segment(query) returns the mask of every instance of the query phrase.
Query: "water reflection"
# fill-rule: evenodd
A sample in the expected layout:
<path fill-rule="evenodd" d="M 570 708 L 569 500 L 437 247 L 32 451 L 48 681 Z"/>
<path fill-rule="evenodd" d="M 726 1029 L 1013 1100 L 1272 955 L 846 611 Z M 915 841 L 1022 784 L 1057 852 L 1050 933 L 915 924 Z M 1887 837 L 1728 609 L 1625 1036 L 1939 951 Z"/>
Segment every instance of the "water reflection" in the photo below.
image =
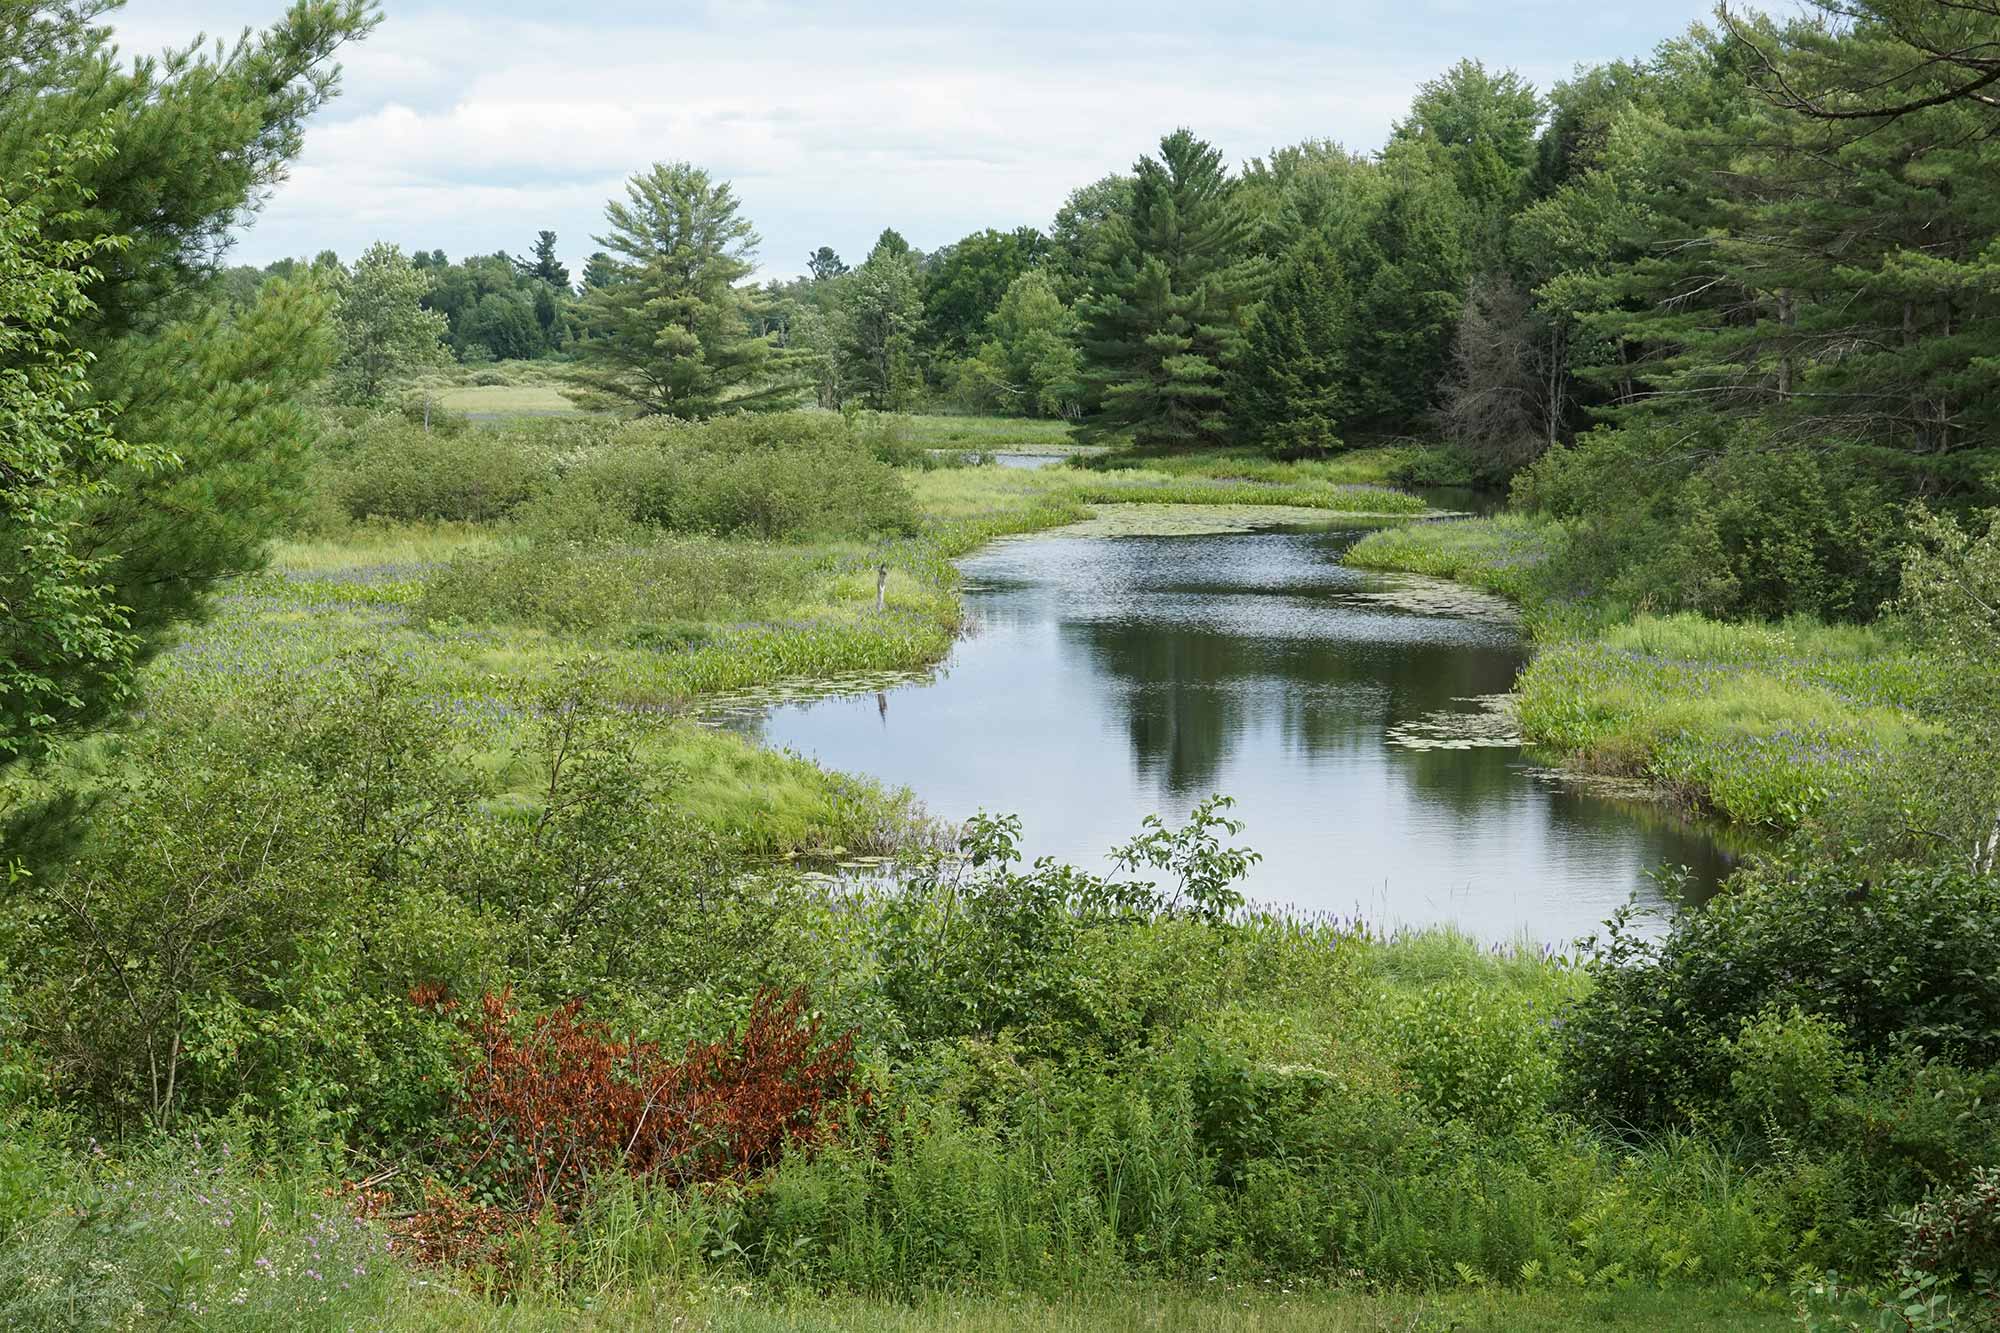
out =
<path fill-rule="evenodd" d="M 1022 814 L 1028 850 L 1094 865 L 1149 812 L 1177 818 L 1214 790 L 1237 796 L 1249 842 L 1265 855 L 1249 886 L 1254 897 L 1390 923 L 1454 922 L 1483 937 L 1564 941 L 1590 930 L 1631 893 L 1658 898 L 1645 872 L 1661 864 L 1689 865 L 1699 887 L 1725 874 L 1728 858 L 1700 829 L 1546 781 L 1515 748 L 1405 749 L 1386 743 L 1390 728 L 1509 688 L 1526 655 L 1507 621 L 1473 612 L 1405 611 L 1377 600 L 1397 580 L 1342 568 L 1337 559 L 1355 532 L 1318 532 L 1101 540 L 1049 536 L 1002 543 L 965 562 L 975 629 L 937 682 L 881 694 L 783 706 L 744 727 L 832 766 L 911 786 L 937 813 L 959 818 L 981 808 Z"/>

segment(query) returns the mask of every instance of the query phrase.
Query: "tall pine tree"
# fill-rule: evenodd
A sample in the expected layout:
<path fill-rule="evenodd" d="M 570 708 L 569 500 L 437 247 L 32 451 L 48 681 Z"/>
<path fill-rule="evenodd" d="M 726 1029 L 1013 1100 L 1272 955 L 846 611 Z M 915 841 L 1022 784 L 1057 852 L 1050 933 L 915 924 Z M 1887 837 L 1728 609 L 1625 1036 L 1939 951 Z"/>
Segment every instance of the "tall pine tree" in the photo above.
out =
<path fill-rule="evenodd" d="M 1347 346 L 1353 336 L 1351 300 L 1344 271 L 1322 237 L 1308 236 L 1288 255 L 1250 325 L 1238 386 L 1238 412 L 1246 434 L 1275 449 L 1324 452 L 1341 447 L 1340 429 L 1352 408 Z"/>
<path fill-rule="evenodd" d="M 796 385 L 785 381 L 771 339 L 754 334 L 748 317 L 757 292 L 741 285 L 754 269 L 752 260 L 759 237 L 740 210 L 732 186 L 685 162 L 658 164 L 628 182 L 627 199 L 607 204 L 608 233 L 595 238 L 613 257 L 607 284 L 590 288 L 583 299 L 587 336 L 576 348 L 582 367 L 576 381 L 600 398 L 639 414 L 701 419 L 725 410 L 761 410 L 787 406 Z"/>
<path fill-rule="evenodd" d="M 1128 430 L 1139 443 L 1182 445 L 1220 443 L 1230 434 L 1230 368 L 1242 346 L 1246 310 L 1258 295 L 1264 268 L 1251 240 L 1251 220 L 1217 151 L 1183 127 L 1161 140 L 1159 159 L 1143 156 L 1135 165 L 1131 205 L 1105 224 L 1089 290 L 1078 303 L 1089 378 L 1098 395 L 1098 413 L 1088 426 L 1093 435 Z"/>

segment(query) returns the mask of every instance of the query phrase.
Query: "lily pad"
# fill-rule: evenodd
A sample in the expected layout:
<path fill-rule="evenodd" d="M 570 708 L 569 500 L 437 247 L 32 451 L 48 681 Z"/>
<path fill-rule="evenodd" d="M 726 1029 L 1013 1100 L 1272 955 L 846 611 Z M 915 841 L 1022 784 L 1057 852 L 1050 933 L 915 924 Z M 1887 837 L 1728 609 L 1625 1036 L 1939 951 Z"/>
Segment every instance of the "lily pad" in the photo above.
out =
<path fill-rule="evenodd" d="M 1453 701 L 1471 708 L 1439 710 L 1389 729 L 1385 739 L 1389 745 L 1410 750 L 1461 750 L 1520 747 L 1522 739 L 1515 710 L 1515 695 L 1502 694 L 1462 698 Z"/>

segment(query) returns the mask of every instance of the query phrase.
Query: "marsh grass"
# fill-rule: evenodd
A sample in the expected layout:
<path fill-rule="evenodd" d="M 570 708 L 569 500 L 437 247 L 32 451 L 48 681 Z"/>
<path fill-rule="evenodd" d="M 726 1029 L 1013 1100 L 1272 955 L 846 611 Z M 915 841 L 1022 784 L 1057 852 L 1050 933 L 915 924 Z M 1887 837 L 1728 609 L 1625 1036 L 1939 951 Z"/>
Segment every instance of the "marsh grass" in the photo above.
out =
<path fill-rule="evenodd" d="M 1360 568 L 1417 573 L 1461 581 L 1530 605 L 1541 600 L 1540 576 L 1561 538 L 1560 528 L 1528 516 L 1502 515 L 1488 518 L 1446 520 L 1385 530 L 1370 534 L 1348 551 L 1346 562 Z"/>
<path fill-rule="evenodd" d="M 1249 449 L 1218 449 L 1170 451 L 1129 449 L 1115 450 L 1080 460 L 1080 465 L 1102 472 L 1146 471 L 1182 478 L 1257 482 L 1269 484 L 1394 485 L 1408 481 L 1442 451 L 1436 446 L 1388 445 L 1353 449 L 1323 458 L 1288 461 L 1276 459 L 1266 452 Z"/>
<path fill-rule="evenodd" d="M 1604 632 L 1547 644 L 1518 683 L 1520 723 L 1531 741 L 1599 771 L 1639 776 L 1740 823 L 1787 830 L 1820 811 L 1841 789 L 1879 773 L 1929 728 L 1917 711 L 1935 681 L 1938 668 L 1883 630 L 1796 620 L 1777 625 L 1726 624 L 1683 613 L 1672 617 L 1641 616 Z"/>
<path fill-rule="evenodd" d="M 1586 772 L 1641 779 L 1692 810 L 1712 811 L 1740 824 L 1787 831 L 1822 809 L 1843 789 L 1869 782 L 1928 730 L 1919 709 L 1939 685 L 1938 668 L 1882 626 L 1828 625 L 1802 617 L 1775 624 L 1714 621 L 1692 613 L 1617 618 L 1601 607 L 1570 607 L 1551 596 L 1544 574 L 1563 537 L 1559 527 L 1525 515 L 1407 525 L 1371 533 L 1350 549 L 1346 560 L 1357 567 L 1417 572 L 1464 581 L 1523 602 L 1541 647 L 1516 684 L 1521 731 L 1531 744 Z"/>

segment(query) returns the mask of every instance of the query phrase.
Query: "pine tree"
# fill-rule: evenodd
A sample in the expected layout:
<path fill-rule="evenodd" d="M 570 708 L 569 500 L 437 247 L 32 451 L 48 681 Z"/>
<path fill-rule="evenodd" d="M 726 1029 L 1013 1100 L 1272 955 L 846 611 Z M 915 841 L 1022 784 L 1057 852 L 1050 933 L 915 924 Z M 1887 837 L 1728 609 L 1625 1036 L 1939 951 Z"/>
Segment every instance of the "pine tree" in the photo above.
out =
<path fill-rule="evenodd" d="M 1228 371 L 1242 344 L 1244 317 L 1262 282 L 1262 262 L 1252 246 L 1250 220 L 1215 148 L 1181 128 L 1160 141 L 1161 158 L 1143 157 L 1136 163 L 1130 208 L 1106 222 L 1087 294 L 1077 304 L 1083 323 L 1082 345 L 1100 407 L 1089 428 L 1095 434 L 1129 430 L 1140 443 L 1211 444 L 1226 440 L 1230 428 Z"/>
<path fill-rule="evenodd" d="M 93 20 L 109 6 L 29 0 L 0 19 L 0 194 L 17 191 L 44 169 L 50 146 L 102 137 L 110 152 L 74 159 L 75 206 L 48 212 L 37 225 L 43 242 L 93 246 L 80 300 L 70 306 L 69 344 L 87 355 L 88 399 L 69 404 L 101 421 L 114 403 L 122 452 L 99 453 L 79 491 L 69 554 L 124 622 L 135 663 L 162 644 L 175 621 L 196 615 L 219 580 L 258 568 L 302 493 L 310 423 L 299 407 L 327 368 L 331 347 L 327 286 L 318 277 L 263 282 L 247 307 L 230 308 L 224 285 L 212 282 L 230 234 L 246 222 L 300 151 L 304 124 L 337 90 L 336 52 L 371 29 L 379 16 L 368 0 L 317 0 L 293 5 L 269 28 L 229 45 L 199 43 L 161 58 L 134 58 L 116 48 L 110 26 Z M 42 710 L 65 726 L 100 718 L 115 704 L 123 672 L 93 675 L 108 660 L 85 643 L 74 658 L 78 673 L 60 709 Z M 25 442 L 13 423 L 0 423 L 0 444 Z"/>
<path fill-rule="evenodd" d="M 571 284 L 570 270 L 562 264 L 556 254 L 557 233 L 547 230 L 538 231 L 536 242 L 529 256 L 514 259 L 513 263 L 521 276 L 538 280 L 556 289 L 568 291 Z"/>
<path fill-rule="evenodd" d="M 1308 237 L 1288 255 L 1250 325 L 1237 391 L 1239 415 L 1246 434 L 1275 449 L 1325 451 L 1341 448 L 1340 431 L 1352 407 L 1347 347 L 1354 335 L 1352 305 L 1343 269 L 1322 238 Z"/>
<path fill-rule="evenodd" d="M 587 290 L 583 310 L 588 335 L 578 346 L 578 383 L 602 399 L 641 414 L 700 419 L 728 410 L 762 410 L 786 406 L 797 386 L 779 376 L 790 359 L 775 354 L 771 339 L 753 334 L 748 313 L 758 293 L 741 285 L 751 273 L 758 237 L 751 223 L 741 216 L 732 187 L 686 162 L 657 164 L 629 181 L 626 200 L 607 203 L 608 233 L 594 238 L 613 256 L 610 280 Z"/>

